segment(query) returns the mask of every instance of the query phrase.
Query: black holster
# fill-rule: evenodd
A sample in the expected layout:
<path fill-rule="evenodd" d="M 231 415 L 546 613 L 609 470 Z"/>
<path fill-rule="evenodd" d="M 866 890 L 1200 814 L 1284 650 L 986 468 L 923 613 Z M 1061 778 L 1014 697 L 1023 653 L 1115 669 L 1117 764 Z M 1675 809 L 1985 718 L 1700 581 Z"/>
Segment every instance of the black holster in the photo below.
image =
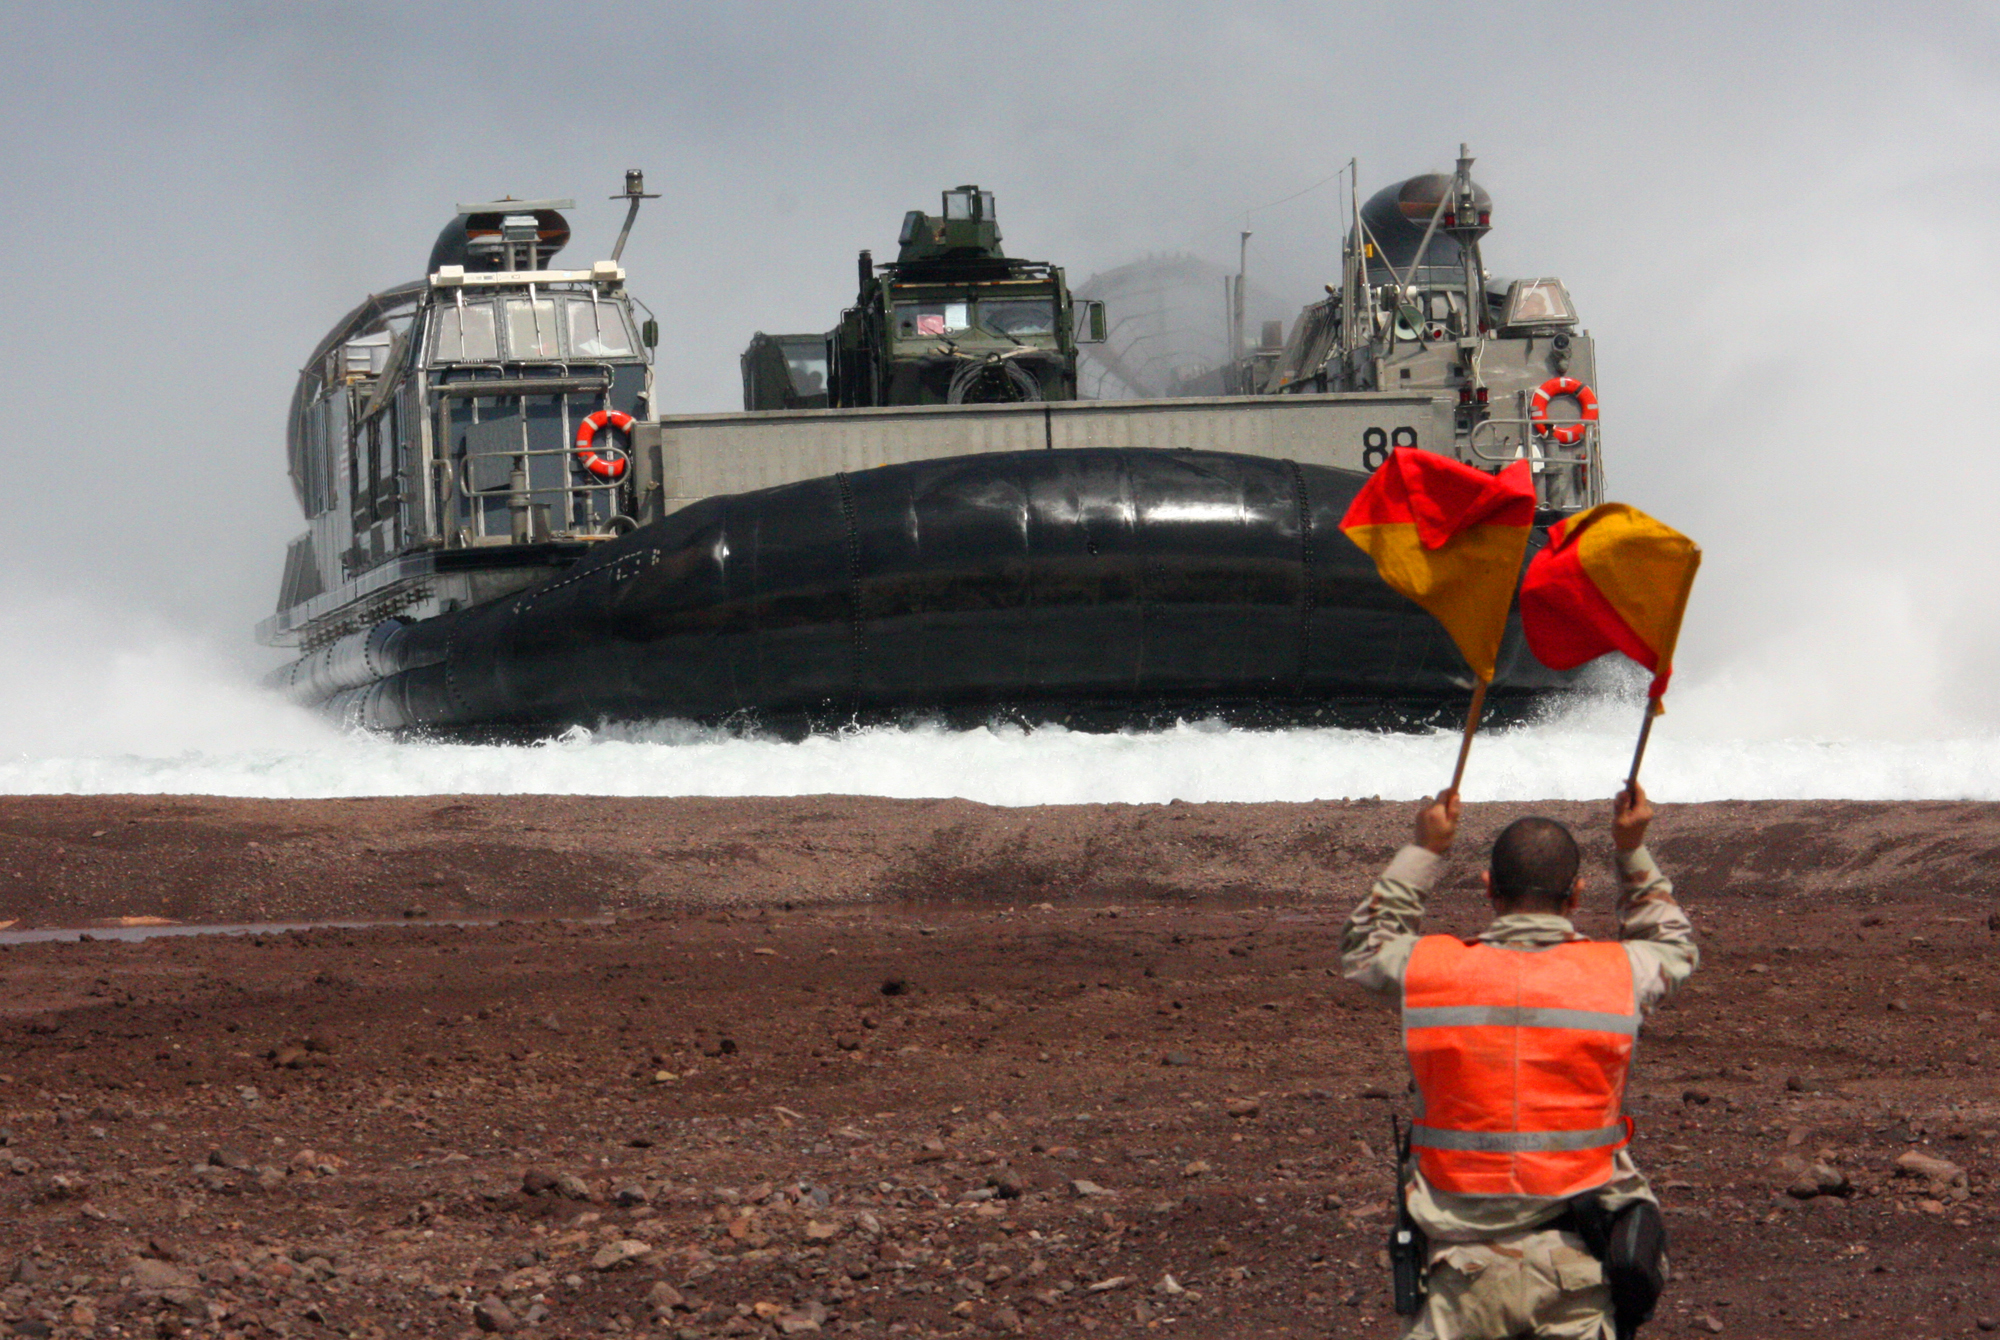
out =
<path fill-rule="evenodd" d="M 1641 1325 L 1651 1318 L 1665 1283 L 1666 1231 L 1659 1207 L 1651 1201 L 1634 1201 L 1613 1215 L 1594 1193 L 1571 1198 L 1565 1219 L 1555 1226 L 1572 1228 L 1584 1241 L 1586 1248 L 1602 1262 L 1613 1305 L 1615 1327 L 1619 1340 L 1631 1340 Z"/>

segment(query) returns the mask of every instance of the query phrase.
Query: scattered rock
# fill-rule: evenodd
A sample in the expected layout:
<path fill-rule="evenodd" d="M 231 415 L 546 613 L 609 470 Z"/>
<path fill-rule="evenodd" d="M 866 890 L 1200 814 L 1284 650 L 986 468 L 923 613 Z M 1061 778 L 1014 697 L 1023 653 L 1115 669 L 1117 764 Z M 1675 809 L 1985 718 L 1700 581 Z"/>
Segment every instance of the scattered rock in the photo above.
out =
<path fill-rule="evenodd" d="M 636 1239 L 625 1239 L 611 1242 L 600 1248 L 592 1258 L 591 1263 L 593 1269 L 602 1272 L 623 1268 L 653 1252 L 651 1243 Z"/>
<path fill-rule="evenodd" d="M 590 1187 L 582 1178 L 570 1173 L 564 1173 L 557 1176 L 554 1182 L 554 1192 L 567 1199 L 586 1202 L 593 1199 Z"/>
<path fill-rule="evenodd" d="M 239 1149 L 232 1147 L 219 1147 L 211 1150 L 207 1156 L 207 1162 L 209 1166 L 235 1171 L 254 1171 L 256 1164 L 251 1157 Z"/>
<path fill-rule="evenodd" d="M 1803 1160 L 1787 1158 L 1779 1162 L 1797 1168 L 1797 1175 L 1786 1187 L 1787 1193 L 1797 1199 L 1808 1200 L 1821 1196 L 1844 1198 L 1853 1194 L 1854 1188 L 1845 1174 L 1823 1160 L 1799 1167 Z"/>
<path fill-rule="evenodd" d="M 1898 1155 L 1894 1162 L 1895 1173 L 1900 1176 L 1920 1177 L 1944 1186 L 1966 1184 L 1966 1172 L 1959 1164 L 1911 1150 Z"/>
<path fill-rule="evenodd" d="M 1230 1100 L 1225 1105 L 1225 1110 L 1231 1118 L 1243 1119 L 1254 1118 L 1261 1113 L 1261 1100 L 1254 1098 L 1239 1098 Z"/>
<path fill-rule="evenodd" d="M 1713 1096 L 1708 1090 L 1697 1087 L 1691 1087 L 1684 1090 L 1682 1096 L 1682 1103 L 1689 1105 L 1707 1105 L 1713 1100 Z"/>
<path fill-rule="evenodd" d="M 1712 1334 L 1719 1334 L 1725 1329 L 1721 1320 L 1710 1313 L 1704 1313 L 1696 1317 L 1694 1324 L 1697 1328 Z"/>
<path fill-rule="evenodd" d="M 1194 1065 L 1194 1060 L 1188 1053 L 1181 1051 L 1167 1051 L 1161 1058 L 1161 1065 L 1169 1067 L 1184 1067 Z"/>
<path fill-rule="evenodd" d="M 641 1184 L 629 1183 L 617 1188 L 613 1197 L 616 1204 L 625 1207 L 643 1206 L 650 1203 L 650 1195 Z"/>
<path fill-rule="evenodd" d="M 129 1263 L 128 1270 L 134 1290 L 145 1293 L 162 1293 L 169 1290 L 196 1289 L 201 1285 L 200 1277 L 195 1272 L 168 1262 L 146 1257 L 136 1257 Z"/>
<path fill-rule="evenodd" d="M 1090 1180 L 1084 1179 L 1073 1179 L 1070 1184 L 1071 1189 L 1075 1196 L 1082 1198 L 1087 1198 L 1109 1196 L 1112 1192 Z"/>
<path fill-rule="evenodd" d="M 485 1332 L 500 1334 L 509 1334 L 518 1328 L 519 1322 L 512 1310 L 499 1298 L 490 1296 L 478 1302 L 473 1311 L 473 1320 L 478 1329 Z"/>
<path fill-rule="evenodd" d="M 819 1332 L 828 1315 L 827 1310 L 819 1301 L 813 1300 L 794 1310 L 781 1312 L 774 1317 L 773 1323 L 781 1335 L 809 1334 Z"/>

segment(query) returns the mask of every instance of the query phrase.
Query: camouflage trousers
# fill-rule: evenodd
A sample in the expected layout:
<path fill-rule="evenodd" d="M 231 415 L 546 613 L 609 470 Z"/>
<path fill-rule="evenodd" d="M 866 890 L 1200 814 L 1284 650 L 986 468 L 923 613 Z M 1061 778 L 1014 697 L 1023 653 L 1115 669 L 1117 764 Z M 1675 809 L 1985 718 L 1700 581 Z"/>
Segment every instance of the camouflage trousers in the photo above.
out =
<path fill-rule="evenodd" d="M 1434 1244 L 1429 1259 L 1427 1299 L 1403 1340 L 1514 1340 L 1526 1336 L 1555 1340 L 1614 1340 L 1610 1293 L 1601 1266 L 1575 1234 L 1546 1230 L 1533 1230 L 1475 1243 Z"/>

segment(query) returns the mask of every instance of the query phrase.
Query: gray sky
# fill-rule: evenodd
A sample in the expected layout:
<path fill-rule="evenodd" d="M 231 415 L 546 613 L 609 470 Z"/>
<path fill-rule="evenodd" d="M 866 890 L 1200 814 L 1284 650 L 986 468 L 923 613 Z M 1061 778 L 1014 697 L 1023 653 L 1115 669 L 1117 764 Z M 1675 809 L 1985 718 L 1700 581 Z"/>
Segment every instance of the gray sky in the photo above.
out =
<path fill-rule="evenodd" d="M 1467 139 L 1497 208 L 1487 259 L 1496 273 L 1560 273 L 1597 338 L 1611 492 L 1689 531 L 1709 552 L 1682 660 L 1688 674 L 1741 678 L 1743 701 L 1814 723 L 1855 711 L 1886 730 L 2000 722 L 1988 685 L 2000 671 L 2000 615 L 1987 588 L 2000 548 L 1980 506 L 2000 482 L 1992 441 L 2000 129 L 2000 20 L 1982 6 L 1466 4 L 1381 7 L 1179 3 L 949 6 L 884 4 L 109 4 L 86 13 L 16 9 L 0 60 L 9 132 L 0 144 L 26 301 L 0 338 L 7 493 L 0 632 L 44 591 L 189 630 L 252 662 L 249 625 L 270 611 L 285 542 L 302 527 L 283 470 L 283 415 L 297 366 L 335 318 L 367 291 L 414 277 L 455 201 L 504 195 L 576 197 L 574 261 L 607 253 L 621 210 L 605 201 L 633 165 L 664 198 L 647 206 L 626 256 L 634 291 L 662 318 L 661 405 L 678 410 L 736 406 L 736 356 L 753 330 L 825 329 L 852 294 L 855 250 L 890 251 L 900 215 L 961 180 L 995 189 L 1010 250 L 1064 264 L 1076 279 L 1152 252 L 1194 251 L 1225 262 L 1248 226 L 1257 279 L 1296 310 L 1337 272 L 1338 193 L 1323 181 L 1358 156 L 1365 190 L 1448 162 Z"/>

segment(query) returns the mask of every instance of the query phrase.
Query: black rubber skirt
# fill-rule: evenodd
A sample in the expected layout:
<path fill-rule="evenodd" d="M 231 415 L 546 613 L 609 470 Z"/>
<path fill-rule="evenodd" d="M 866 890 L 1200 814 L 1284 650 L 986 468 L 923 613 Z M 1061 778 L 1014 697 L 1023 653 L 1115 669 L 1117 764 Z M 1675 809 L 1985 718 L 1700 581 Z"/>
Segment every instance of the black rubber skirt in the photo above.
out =
<path fill-rule="evenodd" d="M 1336 527 L 1365 475 L 1280 460 L 1198 451 L 1091 449 L 975 455 L 871 469 L 697 503 L 595 550 L 571 569 L 518 595 L 416 624 L 405 631 L 406 670 L 338 698 L 336 708 L 361 726 L 398 731 L 522 733 L 617 721 L 743 719 L 814 725 L 932 715 L 958 720 L 1004 717 L 1109 725 L 1204 715 L 1284 720 L 1448 717 L 1463 709 L 1471 678 L 1450 642 L 1425 612 L 1381 583 L 1370 562 Z M 1567 684 L 1527 656 L 1515 621 L 1502 652 L 1493 700 L 1503 708 Z"/>

